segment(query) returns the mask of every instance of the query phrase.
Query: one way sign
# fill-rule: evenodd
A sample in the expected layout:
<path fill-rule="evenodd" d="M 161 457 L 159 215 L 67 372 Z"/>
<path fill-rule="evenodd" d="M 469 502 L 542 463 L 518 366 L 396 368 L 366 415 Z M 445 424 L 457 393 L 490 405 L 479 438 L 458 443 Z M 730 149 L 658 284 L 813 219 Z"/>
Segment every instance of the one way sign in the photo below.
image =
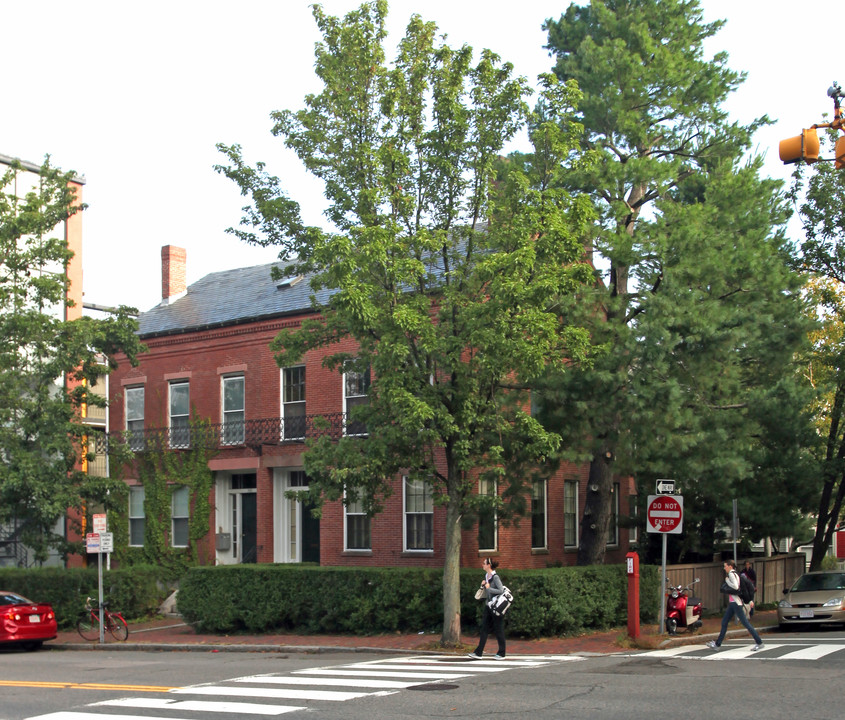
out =
<path fill-rule="evenodd" d="M 675 483 L 675 479 L 658 479 L 656 482 L 656 494 L 674 494 Z"/>

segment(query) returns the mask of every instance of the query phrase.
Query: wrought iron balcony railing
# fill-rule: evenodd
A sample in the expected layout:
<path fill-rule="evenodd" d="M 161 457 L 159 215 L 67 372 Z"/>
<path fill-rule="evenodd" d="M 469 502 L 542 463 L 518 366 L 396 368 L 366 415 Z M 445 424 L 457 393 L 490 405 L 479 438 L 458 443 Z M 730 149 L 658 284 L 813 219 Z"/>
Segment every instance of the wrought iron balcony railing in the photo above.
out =
<path fill-rule="evenodd" d="M 107 452 L 109 442 L 127 443 L 134 452 L 189 448 L 220 449 L 235 447 L 256 447 L 264 445 L 282 445 L 303 442 L 307 439 L 326 435 L 337 440 L 345 435 L 366 436 L 366 429 L 360 421 L 351 420 L 346 412 L 317 415 L 308 415 L 289 418 L 268 418 L 213 424 L 202 423 L 192 424 L 186 427 L 148 428 L 141 430 L 112 432 L 95 437 L 96 453 Z"/>

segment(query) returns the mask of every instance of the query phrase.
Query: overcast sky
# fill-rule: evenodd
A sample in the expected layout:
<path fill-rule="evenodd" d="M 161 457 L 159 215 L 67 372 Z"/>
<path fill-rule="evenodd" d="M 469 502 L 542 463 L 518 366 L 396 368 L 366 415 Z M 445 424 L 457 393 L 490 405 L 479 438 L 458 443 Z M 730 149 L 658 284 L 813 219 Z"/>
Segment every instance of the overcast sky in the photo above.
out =
<path fill-rule="evenodd" d="M 296 0 L 165 0 L 130 3 L 107 0 L 0 2 L 3 58 L 3 101 L 0 116 L 0 153 L 38 163 L 49 153 L 54 164 L 85 176 L 84 199 L 89 206 L 83 217 L 85 302 L 103 305 L 128 304 L 145 311 L 160 301 L 160 248 L 168 243 L 186 248 L 189 285 L 210 272 L 272 261 L 274 251 L 247 247 L 224 231 L 239 222 L 242 199 L 233 183 L 212 170 L 221 159 L 215 143 L 240 143 L 250 163 L 262 159 L 301 205 L 306 222 L 323 225 L 321 186 L 302 171 L 296 158 L 271 133 L 270 111 L 300 108 L 304 94 L 320 90 L 313 72 L 313 46 L 319 37 L 307 2 Z M 732 116 L 743 123 L 767 113 L 777 124 L 757 134 L 758 149 L 767 154 L 766 174 L 786 179 L 790 172 L 777 159 L 777 141 L 819 121 L 833 109 L 825 91 L 834 79 L 845 83 L 845 63 L 834 59 L 840 48 L 833 30 L 842 5 L 831 0 L 816 0 L 802 5 L 772 0 L 702 0 L 706 20 L 727 19 L 727 25 L 707 46 L 708 56 L 725 49 L 731 68 L 748 72 L 748 80 L 727 104 Z M 400 38 L 413 11 L 436 22 L 451 44 L 490 48 L 514 64 L 517 73 L 532 79 L 552 66 L 541 27 L 545 18 L 560 16 L 569 3 L 544 0 L 394 1 L 390 3 L 391 44 Z M 325 10 L 339 16 L 361 4 L 358 0 L 323 0 Z"/>

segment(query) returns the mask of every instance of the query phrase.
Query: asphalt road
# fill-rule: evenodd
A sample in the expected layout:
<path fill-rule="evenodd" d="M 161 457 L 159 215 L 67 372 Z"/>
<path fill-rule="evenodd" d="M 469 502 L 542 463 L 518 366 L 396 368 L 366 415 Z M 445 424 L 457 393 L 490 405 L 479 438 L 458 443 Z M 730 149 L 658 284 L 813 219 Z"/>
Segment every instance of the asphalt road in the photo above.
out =
<path fill-rule="evenodd" d="M 379 720 L 428 717 L 482 718 L 505 715 L 536 720 L 566 717 L 655 719 L 694 716 L 762 719 L 831 718 L 838 714 L 845 671 L 845 632 L 831 630 L 823 632 L 771 633 L 762 652 L 752 654 L 748 639 L 726 642 L 721 651 L 708 650 L 699 644 L 665 651 L 625 652 L 603 656 L 511 656 L 504 662 L 489 660 L 474 662 L 457 657 L 348 653 L 301 654 L 217 652 L 68 651 L 47 650 L 31 653 L 0 651 L 0 720 L 148 720 L 250 720 L 270 716 Z"/>

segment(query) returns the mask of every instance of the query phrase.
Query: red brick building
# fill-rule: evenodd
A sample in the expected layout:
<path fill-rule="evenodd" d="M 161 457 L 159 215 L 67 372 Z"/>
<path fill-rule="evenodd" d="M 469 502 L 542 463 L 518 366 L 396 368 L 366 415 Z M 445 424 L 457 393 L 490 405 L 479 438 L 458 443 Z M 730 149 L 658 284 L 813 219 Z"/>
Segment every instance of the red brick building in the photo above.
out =
<path fill-rule="evenodd" d="M 296 367 L 278 368 L 268 344 L 282 328 L 295 326 L 312 314 L 308 283 L 294 277 L 274 282 L 268 265 L 212 273 L 188 288 L 185 284 L 185 251 L 168 245 L 162 249 L 162 303 L 139 317 L 141 340 L 149 347 L 136 368 L 123 361 L 111 377 L 110 422 L 111 430 L 126 429 L 134 448 L 141 449 L 154 436 L 171 448 L 189 447 L 199 441 L 197 418 L 209 419 L 213 426 L 202 435 L 220 452 L 208 462 L 214 476 L 210 530 L 202 555 L 218 563 L 319 561 L 322 565 L 441 566 L 444 559 L 445 509 L 433 505 L 428 487 L 397 478 L 383 512 L 370 519 L 355 507 L 336 502 L 325 505 L 321 519 L 315 520 L 303 503 L 286 497 L 286 491 L 308 486 L 303 466 L 304 438 L 314 432 L 353 433 L 362 431 L 348 420 L 350 408 L 365 399 L 367 378 L 323 369 L 320 354 L 312 351 Z M 588 466 L 566 465 L 548 482 L 535 485 L 531 514 L 517 526 L 502 527 L 491 517 L 463 535 L 461 565 L 476 567 L 479 555 L 496 554 L 505 567 L 532 568 L 575 563 Z M 129 545 L 143 545 L 144 489 L 130 476 Z M 188 497 L 174 487 L 170 545 L 187 545 Z M 634 538 L 614 520 L 607 562 L 621 562 Z M 616 516 L 627 515 L 633 487 L 628 481 L 616 486 Z M 320 416 L 329 421 L 330 430 L 317 429 L 313 421 Z"/>

